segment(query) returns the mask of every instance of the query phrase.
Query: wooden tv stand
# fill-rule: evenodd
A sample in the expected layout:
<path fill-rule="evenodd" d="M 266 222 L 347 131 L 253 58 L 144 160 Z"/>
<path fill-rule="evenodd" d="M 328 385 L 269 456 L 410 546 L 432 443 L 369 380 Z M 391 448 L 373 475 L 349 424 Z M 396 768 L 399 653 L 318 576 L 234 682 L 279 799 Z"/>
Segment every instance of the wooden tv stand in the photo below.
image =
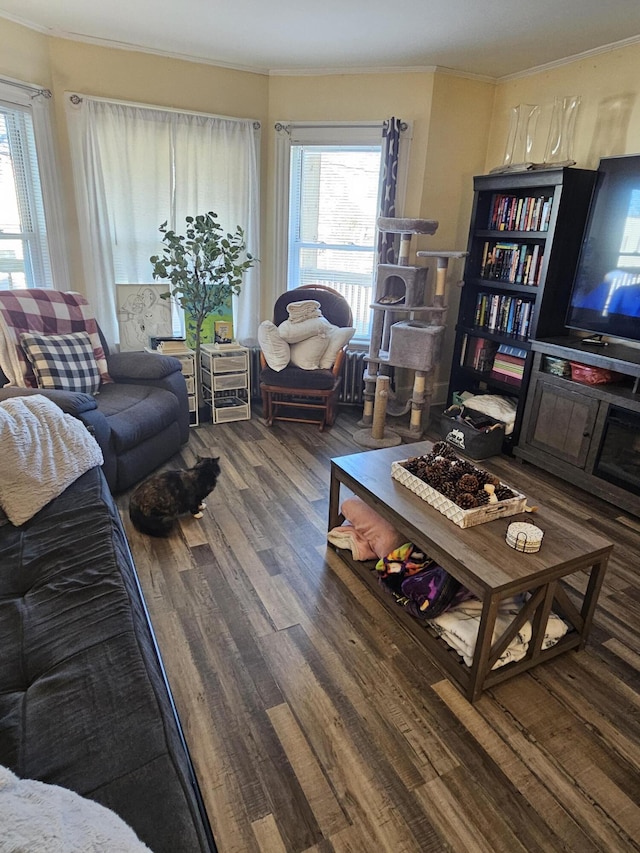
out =
<path fill-rule="evenodd" d="M 570 649 L 582 648 L 587 640 L 612 544 L 587 528 L 572 523 L 554 511 L 540 507 L 534 521 L 544 532 L 542 547 L 538 553 L 523 554 L 506 545 L 505 534 L 510 521 L 532 518 L 523 514 L 461 529 L 414 493 L 391 477 L 391 461 L 427 454 L 432 448 L 430 441 L 333 458 L 331 464 L 329 530 L 345 521 L 340 512 L 342 485 L 358 496 L 401 532 L 407 540 L 425 551 L 483 602 L 478 638 L 471 668 L 424 623 L 406 611 L 379 585 L 373 562 L 356 562 L 348 550 L 336 549 L 341 558 L 358 574 L 398 620 L 432 655 L 438 664 L 471 702 L 476 701 L 484 690 Z M 524 591 L 532 596 L 503 636 L 492 639 L 499 605 L 503 599 Z M 525 658 L 496 669 L 492 668 L 521 626 L 530 619 L 532 623 L 532 638 Z M 572 629 L 554 646 L 543 650 L 542 643 L 549 614 L 552 610 L 568 622 Z M 590 576 L 580 607 L 574 604 L 561 583 L 563 578 L 582 570 Z"/>
<path fill-rule="evenodd" d="M 634 433 L 634 425 L 640 424 L 640 349 L 613 342 L 605 346 L 585 343 L 576 338 L 560 337 L 531 341 L 533 361 L 519 441 L 514 450 L 515 456 L 546 470 L 635 515 L 640 517 L 640 448 L 634 440 L 626 463 L 631 473 L 627 480 L 609 476 L 601 464 L 601 453 L 612 418 L 623 417 L 629 421 L 628 434 Z M 611 384 L 588 385 L 549 372 L 548 358 L 559 358 L 616 372 L 622 378 Z"/>

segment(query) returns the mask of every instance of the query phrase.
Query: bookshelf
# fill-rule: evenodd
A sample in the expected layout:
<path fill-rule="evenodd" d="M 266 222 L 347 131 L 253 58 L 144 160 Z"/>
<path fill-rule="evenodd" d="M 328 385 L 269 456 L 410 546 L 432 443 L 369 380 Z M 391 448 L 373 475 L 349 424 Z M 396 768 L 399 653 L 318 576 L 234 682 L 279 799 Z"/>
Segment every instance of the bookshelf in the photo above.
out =
<path fill-rule="evenodd" d="M 559 167 L 527 172 L 476 176 L 468 242 L 468 253 L 456 327 L 447 406 L 454 402 L 454 395 L 464 392 L 497 394 L 517 399 L 517 411 L 513 433 L 505 441 L 505 451 L 509 452 L 518 442 L 532 361 L 530 339 L 565 334 L 564 319 L 596 172 L 591 170 Z"/>

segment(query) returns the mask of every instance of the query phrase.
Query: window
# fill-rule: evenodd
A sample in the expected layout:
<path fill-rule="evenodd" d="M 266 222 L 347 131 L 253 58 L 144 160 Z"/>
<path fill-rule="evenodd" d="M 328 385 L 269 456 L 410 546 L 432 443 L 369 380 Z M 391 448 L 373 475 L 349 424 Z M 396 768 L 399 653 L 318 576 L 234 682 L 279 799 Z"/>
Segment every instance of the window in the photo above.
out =
<path fill-rule="evenodd" d="M 48 247 L 43 198 L 32 117 L 28 107 L 0 102 L 0 289 L 32 287 L 53 287 L 53 280 Z"/>
<path fill-rule="evenodd" d="M 277 125 L 277 198 L 281 199 L 276 212 L 276 281 L 286 280 L 288 289 L 311 284 L 327 285 L 341 293 L 351 305 L 356 329 L 354 342 L 366 343 L 370 334 L 372 292 L 377 264 L 376 223 L 378 215 L 382 149 L 382 122 L 351 125 Z M 403 170 L 398 179 L 398 209 L 406 175 Z M 406 151 L 400 162 L 406 164 Z M 411 135 L 405 134 L 405 145 Z"/>
<path fill-rule="evenodd" d="M 358 147 L 293 145 L 291 151 L 288 281 L 289 290 L 302 285 L 318 284 L 331 286 L 343 295 L 352 307 L 357 338 L 369 338 L 371 292 L 376 262 L 375 245 L 381 146 Z"/>

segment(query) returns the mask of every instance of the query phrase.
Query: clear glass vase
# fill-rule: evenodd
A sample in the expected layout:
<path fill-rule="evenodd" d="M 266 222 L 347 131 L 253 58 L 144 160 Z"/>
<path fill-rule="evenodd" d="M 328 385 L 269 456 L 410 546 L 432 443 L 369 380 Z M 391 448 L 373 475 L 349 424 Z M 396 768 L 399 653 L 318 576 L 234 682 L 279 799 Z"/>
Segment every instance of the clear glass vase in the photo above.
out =
<path fill-rule="evenodd" d="M 551 164 L 566 164 L 573 163 L 573 147 L 576 118 L 582 96 L 555 97 L 549 132 L 543 162 Z"/>
<path fill-rule="evenodd" d="M 540 110 L 539 105 L 527 104 L 519 104 L 511 109 L 510 125 L 503 163 L 503 167 L 515 167 L 521 164 L 530 163 L 536 126 Z"/>

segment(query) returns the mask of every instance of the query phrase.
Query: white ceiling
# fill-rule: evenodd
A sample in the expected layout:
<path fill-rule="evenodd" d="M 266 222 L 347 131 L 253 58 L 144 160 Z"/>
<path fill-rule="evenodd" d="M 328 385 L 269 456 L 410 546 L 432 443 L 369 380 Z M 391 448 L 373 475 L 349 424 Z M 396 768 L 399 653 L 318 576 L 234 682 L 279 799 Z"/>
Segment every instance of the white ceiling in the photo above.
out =
<path fill-rule="evenodd" d="M 53 35 L 149 51 L 259 72 L 302 72 L 368 69 L 396 69 L 438 66 L 497 79 L 626 40 L 640 40 L 640 0 L 161 0 L 0 0 L 0 28 L 4 17 Z"/>

